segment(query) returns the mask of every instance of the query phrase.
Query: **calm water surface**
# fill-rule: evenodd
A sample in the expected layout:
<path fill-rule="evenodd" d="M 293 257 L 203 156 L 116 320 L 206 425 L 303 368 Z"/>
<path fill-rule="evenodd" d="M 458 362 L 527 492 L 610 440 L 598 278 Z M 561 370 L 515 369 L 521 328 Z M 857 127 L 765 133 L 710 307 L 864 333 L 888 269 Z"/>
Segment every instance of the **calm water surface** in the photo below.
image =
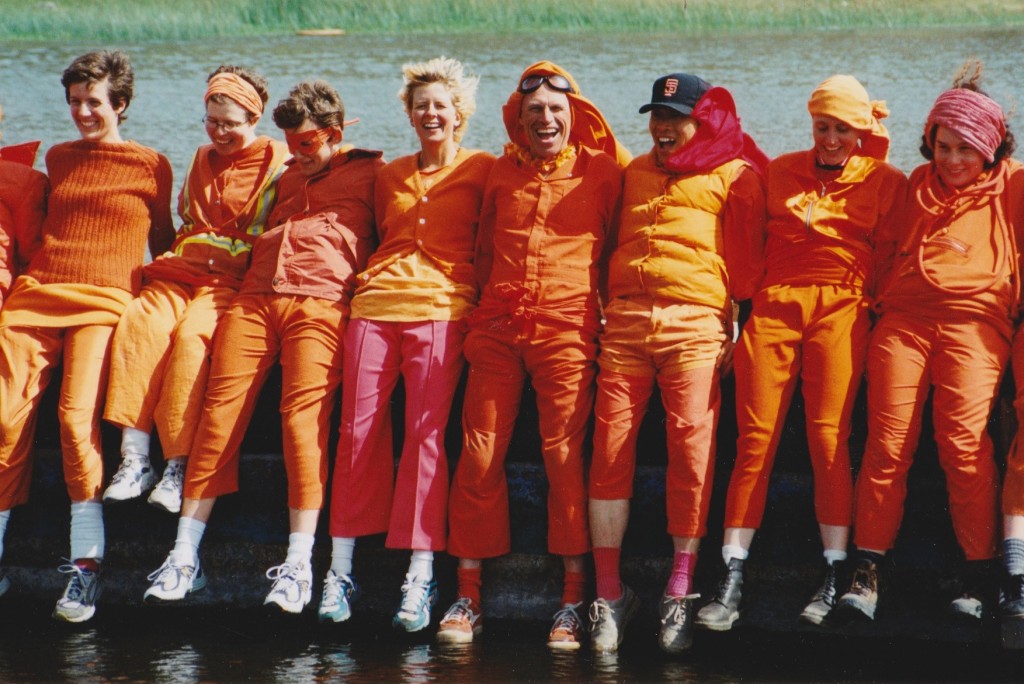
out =
<path fill-rule="evenodd" d="M 987 64 L 988 90 L 1007 110 L 1024 99 L 1024 84 L 1017 77 L 1024 36 L 1021 30 L 968 30 L 948 30 L 742 34 L 690 37 L 660 35 L 504 37 L 500 36 L 372 36 L 247 38 L 204 43 L 124 44 L 136 68 L 136 94 L 122 133 L 169 155 L 179 184 L 195 146 L 207 141 L 201 122 L 206 75 L 219 63 L 236 63 L 256 67 L 270 79 L 272 104 L 300 80 L 318 77 L 333 83 L 343 95 L 349 116 L 362 119 L 346 133 L 351 143 L 383 150 L 389 159 L 416 149 L 416 139 L 395 95 L 401 84 L 401 64 L 443 54 L 456 57 L 481 76 L 477 110 L 463 144 L 497 152 L 507 139 L 499 110 L 525 66 L 546 57 L 572 71 L 584 94 L 600 105 L 620 139 L 636 154 L 650 148 L 645 117 L 636 110 L 649 99 L 652 80 L 673 70 L 689 71 L 732 90 L 745 127 L 770 155 L 810 147 L 810 124 L 805 101 L 816 84 L 833 73 L 852 73 L 865 83 L 872 97 L 886 100 L 892 113 L 887 122 L 893 136 L 892 162 L 907 171 L 922 161 L 917 151 L 921 128 L 930 105 L 967 56 L 978 56 Z M 6 112 L 4 131 L 7 143 L 39 138 L 47 145 L 77 136 L 66 109 L 58 76 L 73 57 L 87 50 L 105 46 L 90 44 L 17 43 L 0 46 L 0 100 Z M 279 135 L 268 115 L 260 127 L 263 133 Z"/>
<path fill-rule="evenodd" d="M 362 121 L 345 132 L 351 143 L 383 150 L 389 159 L 413 151 L 417 142 L 396 98 L 402 63 L 444 54 L 459 58 L 482 77 L 476 112 L 464 144 L 497 152 L 506 140 L 499 110 L 524 66 L 547 57 L 572 71 L 585 94 L 599 104 L 622 141 L 637 154 L 650 146 L 645 117 L 637 114 L 657 76 L 676 70 L 690 71 L 733 90 L 744 125 L 770 155 L 810 147 L 810 126 L 805 104 L 812 87 L 832 73 L 852 73 L 862 80 L 875 98 L 889 101 L 893 162 L 908 171 L 921 161 L 916 149 L 927 109 L 967 55 L 986 61 L 989 93 L 1009 110 L 1022 100 L 1024 85 L 1017 77 L 1024 36 L 1020 30 L 781 33 L 677 38 L 663 35 L 503 37 L 446 36 L 237 39 L 209 43 L 124 45 L 136 66 L 136 93 L 123 134 L 168 154 L 179 185 L 193 149 L 207 140 L 201 122 L 205 75 L 221 62 L 258 67 L 270 80 L 272 102 L 284 96 L 295 82 L 319 76 L 340 89 L 350 115 Z M 465 650 L 441 650 L 426 640 L 397 639 L 380 618 L 357 619 L 340 629 L 323 629 L 308 618 L 287 622 L 251 612 L 104 610 L 84 630 L 53 624 L 45 607 L 0 603 L 0 680 L 5 681 L 445 681 L 544 681 L 552 679 L 607 681 L 865 680 L 956 681 L 1020 679 L 1024 662 L 991 646 L 872 642 L 818 636 L 808 632 L 781 636 L 758 633 L 698 636 L 694 652 L 685 659 L 669 659 L 653 648 L 655 625 L 633 635 L 619 657 L 600 661 L 587 653 L 553 657 L 542 644 L 545 625 L 490 624 L 484 642 Z M 17 43 L 0 46 L 0 100 L 5 110 L 5 141 L 43 139 L 45 147 L 77 136 L 66 109 L 58 76 L 73 57 L 100 44 Z M 260 130 L 276 135 L 268 116 Z"/>

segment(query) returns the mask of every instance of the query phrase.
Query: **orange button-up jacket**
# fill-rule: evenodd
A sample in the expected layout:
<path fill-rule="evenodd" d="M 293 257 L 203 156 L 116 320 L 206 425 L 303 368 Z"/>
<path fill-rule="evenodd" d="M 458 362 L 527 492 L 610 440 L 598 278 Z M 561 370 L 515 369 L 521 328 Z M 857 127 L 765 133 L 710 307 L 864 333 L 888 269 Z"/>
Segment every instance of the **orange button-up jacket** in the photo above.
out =
<path fill-rule="evenodd" d="M 278 182 L 276 204 L 268 220 L 269 229 L 254 242 L 251 265 L 241 288 L 242 292 L 268 294 L 306 295 L 335 301 L 352 296 L 356 274 L 364 268 L 376 244 L 373 205 L 375 181 L 384 164 L 381 152 L 357 149 L 347 145 L 334 155 L 326 168 L 314 176 L 306 177 L 295 167 L 288 168 Z"/>
<path fill-rule="evenodd" d="M 473 266 L 474 251 L 484 187 L 495 161 L 494 156 L 487 152 L 460 149 L 452 163 L 427 177 L 418 173 L 418 154 L 402 157 L 388 164 L 379 174 L 375 194 L 376 220 L 381 243 L 361 279 L 368 280 L 397 261 L 419 250 L 448 278 L 458 284 L 475 285 L 475 276 Z"/>
<path fill-rule="evenodd" d="M 875 236 L 897 230 L 906 190 L 906 179 L 903 173 L 889 164 L 872 157 L 856 155 L 851 157 L 838 178 L 823 184 L 816 176 L 814 151 L 801 151 L 780 156 L 769 164 L 766 174 L 768 218 L 764 260 L 766 271 L 762 287 L 781 284 L 796 285 L 844 285 L 856 290 L 871 292 L 874 286 Z"/>
<path fill-rule="evenodd" d="M 483 284 L 479 306 L 471 318 L 473 326 L 505 315 L 517 320 L 539 317 L 597 330 L 605 241 L 613 232 L 617 218 L 623 175 L 613 156 L 581 147 L 577 155 L 544 177 L 534 168 L 505 153 L 493 166 L 484 195 L 478 235 L 476 263 L 478 282 Z"/>
<path fill-rule="evenodd" d="M 204 286 L 239 287 L 248 266 L 252 244 L 263 231 L 275 200 L 276 182 L 285 169 L 284 162 L 289 156 L 286 144 L 261 135 L 257 140 L 228 160 L 218 159 L 215 165 L 211 156 L 216 154 L 212 144 L 198 147 L 191 163 L 179 198 L 178 211 L 183 223 L 170 250 L 147 265 L 144 272 L 147 279 L 162 279 Z"/>
<path fill-rule="evenodd" d="M 635 159 L 626 169 L 618 238 L 609 268 L 609 294 L 614 298 L 641 294 L 724 309 L 730 304 L 730 298 L 745 299 L 753 295 L 753 288 L 760 276 L 759 263 L 751 259 L 759 255 L 760 245 L 754 243 L 764 232 L 764 192 L 760 179 L 747 163 L 738 159 L 727 162 L 707 173 L 680 175 L 670 174 L 657 165 L 651 152 Z"/>
<path fill-rule="evenodd" d="M 0 159 L 0 306 L 13 280 L 27 265 L 41 245 L 41 227 L 46 214 L 46 199 L 48 184 L 46 176 L 26 165 Z"/>
<path fill-rule="evenodd" d="M 931 163 L 919 166 L 910 176 L 904 214 L 897 234 L 880 236 L 880 275 L 879 308 L 883 311 L 900 311 L 917 316 L 945 320 L 953 316 L 982 316 L 1003 330 L 1017 314 L 1019 295 L 1018 254 L 1024 222 L 1024 165 L 1007 158 L 971 185 L 958 191 L 951 190 L 941 183 Z"/>

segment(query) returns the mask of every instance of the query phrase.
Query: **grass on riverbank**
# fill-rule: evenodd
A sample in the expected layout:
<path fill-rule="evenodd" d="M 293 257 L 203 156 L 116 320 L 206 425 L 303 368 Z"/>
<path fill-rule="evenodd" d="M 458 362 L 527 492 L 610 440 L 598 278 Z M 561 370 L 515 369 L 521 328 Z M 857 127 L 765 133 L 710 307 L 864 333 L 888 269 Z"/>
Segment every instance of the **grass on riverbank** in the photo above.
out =
<path fill-rule="evenodd" d="M 287 34 L 302 29 L 338 28 L 350 33 L 371 34 L 484 32 L 499 33 L 556 32 L 707 32 L 729 30 L 788 29 L 845 29 L 879 27 L 1024 25 L 1024 0 L 803 0 L 240 0 L 130 0 L 119 3 L 102 0 L 4 0 L 0 25 L 0 39 L 139 41 L 154 40 L 186 40 L 226 36 Z"/>

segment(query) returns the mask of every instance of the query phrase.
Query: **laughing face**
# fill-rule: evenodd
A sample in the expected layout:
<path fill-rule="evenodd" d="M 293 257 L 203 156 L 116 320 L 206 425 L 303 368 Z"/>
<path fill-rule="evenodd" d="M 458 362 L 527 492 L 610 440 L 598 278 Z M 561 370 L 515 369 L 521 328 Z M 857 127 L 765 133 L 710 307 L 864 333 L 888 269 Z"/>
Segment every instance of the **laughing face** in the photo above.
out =
<path fill-rule="evenodd" d="M 118 115 L 124 111 L 126 104 L 115 106 L 110 101 L 108 79 L 102 81 L 73 83 L 68 88 L 68 100 L 71 116 L 83 140 L 94 142 L 121 142 L 118 126 Z"/>
<path fill-rule="evenodd" d="M 812 131 L 815 153 L 819 162 L 827 166 L 839 166 L 844 164 L 857 146 L 861 132 L 844 122 L 831 116 L 818 114 L 812 116 Z"/>
<path fill-rule="evenodd" d="M 423 145 L 440 144 L 453 142 L 455 130 L 461 124 L 461 119 L 454 106 L 451 94 L 442 82 L 435 82 L 414 88 L 409 116 L 418 137 Z"/>
<path fill-rule="evenodd" d="M 206 104 L 206 114 L 205 123 L 207 133 L 216 150 L 220 155 L 229 156 L 242 150 L 256 140 L 255 123 L 250 123 L 248 112 L 234 101 L 226 99 L 222 103 L 211 99 Z"/>
<path fill-rule="evenodd" d="M 521 108 L 520 121 L 525 130 L 531 154 L 535 159 L 544 160 L 552 159 L 568 146 L 571 127 L 571 107 L 567 94 L 550 89 L 546 84 L 531 93 L 524 95 Z"/>
<path fill-rule="evenodd" d="M 699 125 L 693 117 L 681 113 L 669 107 L 661 106 L 655 106 L 650 110 L 649 129 L 654 145 L 654 153 L 657 164 L 661 167 L 675 153 L 682 149 L 695 135 Z"/>
<path fill-rule="evenodd" d="M 935 134 L 934 151 L 934 161 L 938 174 L 943 182 L 950 187 L 958 189 L 963 188 L 971 184 L 981 175 L 984 170 L 985 159 L 981 152 L 971 146 L 952 130 L 943 126 L 938 126 Z"/>

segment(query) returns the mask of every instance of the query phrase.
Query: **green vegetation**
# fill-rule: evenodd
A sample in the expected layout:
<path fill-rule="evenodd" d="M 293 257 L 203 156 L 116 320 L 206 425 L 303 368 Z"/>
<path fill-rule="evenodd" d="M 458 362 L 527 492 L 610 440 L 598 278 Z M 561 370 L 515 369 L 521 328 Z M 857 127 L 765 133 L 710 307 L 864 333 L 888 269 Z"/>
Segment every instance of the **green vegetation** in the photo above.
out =
<path fill-rule="evenodd" d="M 641 0 L 130 0 L 114 4 L 108 0 L 4 0 L 0 25 L 0 38 L 55 40 L 186 40 L 224 36 L 285 34 L 304 29 L 337 28 L 349 33 L 372 34 L 485 32 L 496 33 L 557 32 L 706 32 L 727 30 L 810 29 L 830 30 L 880 27 L 955 26 L 1024 26 L 1024 0 Z"/>

